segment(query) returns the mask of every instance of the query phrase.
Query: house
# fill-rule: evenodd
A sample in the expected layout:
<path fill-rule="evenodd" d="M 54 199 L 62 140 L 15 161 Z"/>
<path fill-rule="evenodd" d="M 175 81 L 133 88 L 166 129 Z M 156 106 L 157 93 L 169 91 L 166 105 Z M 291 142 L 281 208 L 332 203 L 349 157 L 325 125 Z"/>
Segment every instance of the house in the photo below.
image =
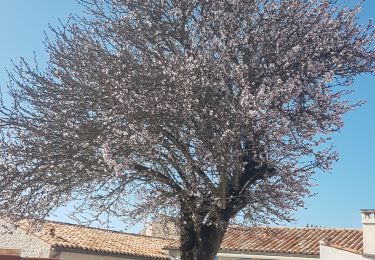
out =
<path fill-rule="evenodd" d="M 320 241 L 328 237 L 332 238 L 331 242 L 349 250 L 361 252 L 362 248 L 362 238 L 363 234 L 361 230 L 357 229 L 342 229 L 320 228 L 292 228 L 278 227 L 274 228 L 260 227 L 249 228 L 237 227 L 235 228 L 229 228 L 221 245 L 220 250 L 217 256 L 217 260 L 243 260 L 248 259 L 255 260 L 262 259 L 285 260 L 305 260 L 320 259 Z M 169 250 L 169 254 L 173 255 L 175 259 L 179 259 L 179 242 L 174 242 L 165 248 Z"/>
<path fill-rule="evenodd" d="M 246 228 L 242 227 L 233 227 L 229 228 L 224 238 L 217 256 L 217 260 L 243 260 L 247 259 L 256 260 L 264 259 L 281 260 L 310 260 L 314 259 L 329 260 L 358 260 L 375 259 L 375 210 L 362 210 L 362 219 L 363 229 L 357 229 L 317 228 L 297 228 L 275 227 L 271 228 L 261 227 Z M 179 259 L 179 242 L 175 241 L 167 246 L 168 254 L 174 257 L 175 260 Z M 147 230 L 156 230 L 160 233 L 160 228 L 147 226 Z"/>
<path fill-rule="evenodd" d="M 321 241 L 320 252 L 320 260 L 358 260 L 375 259 L 375 209 L 366 209 L 361 211 L 363 228 L 362 242 L 363 246 L 359 249 L 355 249 L 351 248 L 346 245 L 343 246 L 338 244 L 331 238 L 326 238 Z"/>
<path fill-rule="evenodd" d="M 40 230 L 32 234 L 28 234 L 29 224 L 24 221 L 19 227 L 11 233 L 5 233 L 0 231 L 0 248 L 16 248 L 21 249 L 21 256 L 26 257 L 58 258 L 61 260 L 131 260 L 135 259 L 140 260 L 165 260 L 170 259 L 165 254 L 163 248 L 172 242 L 172 240 L 157 238 L 135 234 L 131 234 L 114 231 L 110 231 L 102 229 L 51 221 L 44 221 Z"/>
<path fill-rule="evenodd" d="M 227 230 L 216 260 L 259 260 L 263 259 L 276 260 L 366 260 L 375 259 L 375 210 L 362 210 L 362 217 L 363 229 L 316 228 L 256 227 L 251 228 L 239 227 L 232 227 Z M 45 221 L 41 230 L 33 234 L 27 234 L 27 225 L 22 225 L 12 234 L 0 234 L 0 248 L 21 248 L 23 256 L 48 257 L 57 257 L 63 260 L 99 260 L 156 259 L 179 259 L 179 241 L 157 237 L 155 235 L 163 237 L 174 236 L 171 232 L 164 234 L 161 221 L 156 221 L 147 226 L 143 232 L 151 236 L 131 234 L 51 221 Z M 174 230 L 176 226 L 170 225 L 164 225 Z"/>

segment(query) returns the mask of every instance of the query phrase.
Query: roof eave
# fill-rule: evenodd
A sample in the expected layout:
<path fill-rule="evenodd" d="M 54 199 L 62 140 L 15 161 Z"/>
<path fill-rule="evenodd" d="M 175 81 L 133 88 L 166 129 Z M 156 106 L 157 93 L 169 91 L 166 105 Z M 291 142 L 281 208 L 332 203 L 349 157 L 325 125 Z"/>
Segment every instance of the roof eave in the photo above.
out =
<path fill-rule="evenodd" d="M 109 256 L 122 257 L 126 256 L 127 257 L 131 257 L 134 259 L 151 259 L 166 260 L 170 259 L 166 256 L 158 256 L 146 255 L 127 253 L 113 252 L 98 250 L 93 250 L 76 247 L 70 247 L 59 245 L 52 245 L 52 249 L 61 253 L 62 252 L 80 253 L 85 254 L 92 254 L 104 256 Z"/>

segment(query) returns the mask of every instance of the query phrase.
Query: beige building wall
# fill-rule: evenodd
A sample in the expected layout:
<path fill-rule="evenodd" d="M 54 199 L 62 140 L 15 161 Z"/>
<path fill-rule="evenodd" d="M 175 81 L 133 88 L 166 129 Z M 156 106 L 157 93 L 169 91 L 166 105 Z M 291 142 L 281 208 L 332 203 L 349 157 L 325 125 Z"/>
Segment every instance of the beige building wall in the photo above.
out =
<path fill-rule="evenodd" d="M 321 245 L 320 248 L 320 260 L 364 260 L 368 258 L 365 258 L 361 255 L 352 253 L 347 251 L 341 250 L 327 246 L 323 245 Z"/>
<path fill-rule="evenodd" d="M 117 256 L 110 256 L 95 254 L 78 253 L 74 252 L 61 252 L 58 256 L 59 259 L 62 260 L 135 260 L 133 259 L 142 260 L 148 260 L 151 258 L 133 258 Z"/>
<path fill-rule="evenodd" d="M 362 210 L 361 215 L 362 213 L 363 234 L 363 253 L 366 254 L 375 256 L 375 209 L 371 209 L 373 210 Z"/>
<path fill-rule="evenodd" d="M 2 227 L 0 227 L 0 249 L 21 249 L 21 256 L 26 257 L 39 257 L 46 258 L 50 257 L 51 248 L 49 244 L 46 243 L 40 239 L 30 234 L 27 234 L 24 230 L 20 229 L 11 230 L 12 233 L 8 233 L 11 231 L 7 231 Z"/>
<path fill-rule="evenodd" d="M 156 237 L 168 239 L 173 239 L 175 240 L 179 239 L 179 228 L 176 223 L 169 220 L 163 219 L 161 216 L 160 218 L 150 223 L 146 224 L 145 228 L 139 234 L 144 235 Z"/>

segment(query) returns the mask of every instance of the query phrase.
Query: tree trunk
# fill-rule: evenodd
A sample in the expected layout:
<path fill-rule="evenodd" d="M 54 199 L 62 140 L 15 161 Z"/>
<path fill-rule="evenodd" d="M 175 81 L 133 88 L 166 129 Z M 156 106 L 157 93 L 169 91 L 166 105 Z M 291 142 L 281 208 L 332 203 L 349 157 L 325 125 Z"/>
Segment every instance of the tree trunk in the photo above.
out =
<path fill-rule="evenodd" d="M 214 260 L 224 236 L 228 223 L 223 222 L 219 221 L 213 225 L 203 224 L 203 223 L 198 227 L 194 225 L 194 221 L 190 213 L 182 213 L 181 220 L 182 220 L 181 227 L 181 260 Z"/>

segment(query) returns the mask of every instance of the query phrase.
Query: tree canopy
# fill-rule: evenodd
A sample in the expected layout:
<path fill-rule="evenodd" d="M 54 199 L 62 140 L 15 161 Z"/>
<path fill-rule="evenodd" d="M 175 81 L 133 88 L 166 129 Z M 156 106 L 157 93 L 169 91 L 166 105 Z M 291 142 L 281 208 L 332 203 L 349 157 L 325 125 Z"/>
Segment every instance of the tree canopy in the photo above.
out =
<path fill-rule="evenodd" d="M 357 74 L 374 71 L 373 28 L 371 24 L 365 27 L 358 24 L 357 17 L 360 7 L 348 8 L 328 0 L 202 0 L 186 1 L 164 0 L 81 0 L 88 14 L 82 17 L 75 16 L 66 24 L 52 30 L 54 36 L 46 42 L 49 59 L 47 70 L 21 60 L 10 75 L 8 87 L 11 102 L 2 102 L 0 112 L 1 137 L 0 144 L 0 215 L 16 220 L 23 218 L 45 218 L 57 208 L 71 201 L 78 203 L 77 214 L 89 221 L 114 216 L 126 221 L 136 221 L 160 214 L 181 219 L 181 238 L 183 259 L 213 259 L 230 220 L 253 224 L 292 220 L 290 212 L 303 205 L 303 199 L 310 195 L 311 175 L 317 170 L 328 171 L 337 157 L 329 136 L 343 126 L 342 115 L 357 105 L 344 97 Z M 202 244 L 210 245 L 205 248 L 210 254 L 202 253 Z"/>

